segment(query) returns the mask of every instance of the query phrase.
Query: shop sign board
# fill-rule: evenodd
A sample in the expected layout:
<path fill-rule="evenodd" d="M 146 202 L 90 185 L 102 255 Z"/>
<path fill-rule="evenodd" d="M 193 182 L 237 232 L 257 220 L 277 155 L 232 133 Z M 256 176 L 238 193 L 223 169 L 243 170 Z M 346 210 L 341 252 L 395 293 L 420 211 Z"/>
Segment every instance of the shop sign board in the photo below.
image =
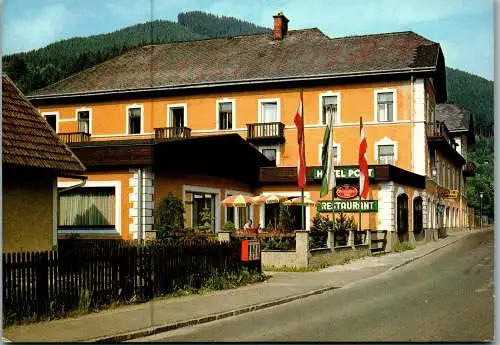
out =
<path fill-rule="evenodd" d="M 378 212 L 378 200 L 334 200 L 332 205 L 332 201 L 321 201 L 317 209 L 318 212 L 332 212 L 332 206 L 335 212 L 347 212 L 345 213 L 354 212 L 359 212 L 361 207 L 361 212 Z"/>
<path fill-rule="evenodd" d="M 459 194 L 459 191 L 457 190 L 449 190 L 443 194 L 443 197 L 446 198 L 458 198 Z"/>
<path fill-rule="evenodd" d="M 352 199 L 358 195 L 358 190 L 355 186 L 351 185 L 341 185 L 336 187 L 336 196 L 342 199 Z"/>
<path fill-rule="evenodd" d="M 338 168 L 334 168 L 335 170 L 335 174 L 336 178 L 359 178 L 360 172 L 359 168 L 344 168 L 340 167 Z M 318 180 L 322 179 L 323 173 L 322 169 L 320 168 L 314 168 L 313 171 L 313 179 Z M 373 168 L 369 168 L 368 170 L 368 174 L 370 178 L 374 178 L 375 176 L 375 169 Z"/>
<path fill-rule="evenodd" d="M 261 260 L 261 252 L 260 241 L 258 240 L 242 240 L 241 245 L 241 261 L 247 262 L 250 261 L 257 261 Z"/>

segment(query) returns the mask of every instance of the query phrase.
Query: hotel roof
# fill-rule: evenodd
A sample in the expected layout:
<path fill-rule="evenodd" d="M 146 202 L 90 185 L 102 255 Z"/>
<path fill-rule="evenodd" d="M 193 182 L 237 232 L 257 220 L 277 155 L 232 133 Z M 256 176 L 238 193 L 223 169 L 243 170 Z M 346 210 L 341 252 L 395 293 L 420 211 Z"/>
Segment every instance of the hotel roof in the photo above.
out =
<path fill-rule="evenodd" d="M 144 46 L 135 49 L 32 93 L 29 99 L 58 98 L 64 96 L 72 96 L 190 88 L 198 88 L 238 84 L 242 85 L 278 82 L 330 79 L 374 75 L 406 73 L 439 72 L 444 86 L 444 60 L 439 44 L 429 40 L 411 31 L 336 38 L 329 38 L 316 28 L 310 29 L 288 31 L 283 39 L 276 40 L 271 33 Z M 446 99 L 446 88 L 440 87 L 438 91 L 441 102 Z"/>

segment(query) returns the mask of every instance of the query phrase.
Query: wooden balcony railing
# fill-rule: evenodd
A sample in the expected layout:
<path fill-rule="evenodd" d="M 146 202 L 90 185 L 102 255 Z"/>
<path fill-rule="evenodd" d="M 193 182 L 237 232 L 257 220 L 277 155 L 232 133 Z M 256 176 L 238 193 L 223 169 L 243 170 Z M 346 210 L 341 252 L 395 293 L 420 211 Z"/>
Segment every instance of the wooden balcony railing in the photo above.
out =
<path fill-rule="evenodd" d="M 70 133 L 58 133 L 59 138 L 66 144 L 89 142 L 90 140 L 91 135 L 90 133 L 82 132 L 72 132 Z"/>
<path fill-rule="evenodd" d="M 285 125 L 280 122 L 271 122 L 267 123 L 259 123 L 247 124 L 247 140 L 252 142 L 260 143 L 264 142 L 285 143 L 285 138 L 284 133 Z"/>
<path fill-rule="evenodd" d="M 427 124 L 426 129 L 426 134 L 428 139 L 442 139 L 449 143 L 452 148 L 456 150 L 457 144 L 455 141 L 451 136 L 449 131 L 446 126 L 444 122 L 432 122 Z"/>
<path fill-rule="evenodd" d="M 474 163 L 472 162 L 467 162 L 465 166 L 464 164 L 463 171 L 463 176 L 466 177 L 471 177 L 476 175 L 476 167 Z"/>
<path fill-rule="evenodd" d="M 165 127 L 161 128 L 155 128 L 155 139 L 173 140 L 188 139 L 191 137 L 191 128 L 185 127 Z"/>

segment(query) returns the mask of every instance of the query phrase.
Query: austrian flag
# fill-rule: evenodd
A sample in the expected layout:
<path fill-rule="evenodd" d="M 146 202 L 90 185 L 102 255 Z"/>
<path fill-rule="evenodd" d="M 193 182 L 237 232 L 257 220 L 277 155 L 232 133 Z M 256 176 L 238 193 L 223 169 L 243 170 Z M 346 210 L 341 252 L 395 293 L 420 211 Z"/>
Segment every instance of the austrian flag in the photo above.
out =
<path fill-rule="evenodd" d="M 299 106 L 296 114 L 294 118 L 294 122 L 296 126 L 297 130 L 298 150 L 297 173 L 298 181 L 298 185 L 300 188 L 304 188 L 306 184 L 306 172 L 305 149 L 304 134 L 303 111 L 303 102 L 302 93 L 301 91 Z"/>
<path fill-rule="evenodd" d="M 369 189 L 369 184 L 368 167 L 366 155 L 367 148 L 367 144 L 364 130 L 362 121 L 362 117 L 360 117 L 360 135 L 359 158 L 359 166 L 360 172 L 359 187 L 360 189 L 359 194 L 361 198 L 367 198 Z"/>

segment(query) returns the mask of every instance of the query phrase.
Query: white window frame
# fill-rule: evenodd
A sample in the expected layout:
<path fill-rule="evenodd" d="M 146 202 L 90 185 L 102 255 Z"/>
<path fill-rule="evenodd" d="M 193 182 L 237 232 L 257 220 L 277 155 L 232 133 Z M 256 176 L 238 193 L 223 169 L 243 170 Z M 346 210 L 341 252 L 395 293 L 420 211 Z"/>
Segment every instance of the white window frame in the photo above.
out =
<path fill-rule="evenodd" d="M 275 149 L 276 151 L 276 166 L 279 166 L 280 162 L 281 155 L 280 152 L 280 145 L 263 145 L 258 147 L 259 153 L 260 151 L 263 155 L 263 150 L 266 149 Z"/>
<path fill-rule="evenodd" d="M 175 104 L 168 104 L 167 106 L 166 119 L 167 127 L 173 127 L 170 114 L 172 108 L 183 108 L 184 110 L 184 127 L 189 127 L 188 124 L 188 115 L 187 111 L 188 111 L 187 107 L 187 103 L 179 103 Z"/>
<path fill-rule="evenodd" d="M 85 185 L 80 188 L 95 187 L 115 187 L 115 229 L 105 229 L 101 230 L 97 229 L 81 230 L 57 230 L 58 234 L 71 234 L 75 233 L 84 234 L 117 234 L 122 235 L 122 215 L 121 202 L 122 198 L 121 189 L 121 181 L 114 181 L 110 180 L 106 181 L 87 181 Z M 63 188 L 73 186 L 75 185 L 75 182 L 66 181 L 62 182 L 58 182 L 57 185 L 58 188 Z M 57 227 L 57 221 L 56 224 Z"/>
<path fill-rule="evenodd" d="M 374 90 L 374 122 L 377 123 L 391 123 L 396 122 L 398 118 L 397 113 L 397 89 L 393 88 L 384 88 L 382 89 L 378 89 Z M 391 121 L 378 121 L 378 94 L 383 93 L 388 93 L 390 92 L 394 93 L 393 94 L 393 120 Z"/>
<path fill-rule="evenodd" d="M 79 119 L 78 115 L 80 111 L 81 112 L 87 111 L 89 114 L 89 134 L 92 134 L 92 108 L 86 107 L 83 107 L 75 109 L 75 116 L 78 132 L 79 130 Z M 127 113 L 128 115 L 128 111 L 127 109 Z M 142 117 L 142 113 L 141 111 L 141 115 Z M 128 125 L 128 122 L 127 123 Z M 142 125 L 141 126 L 142 128 Z"/>
<path fill-rule="evenodd" d="M 378 162 L 378 146 L 385 145 L 393 145 L 394 147 L 394 154 L 393 165 L 396 165 L 396 163 L 398 159 L 398 145 L 397 141 L 395 141 L 387 137 L 385 137 L 380 140 L 374 143 L 374 155 L 376 164 L 380 164 Z"/>
<path fill-rule="evenodd" d="M 258 99 L 258 123 L 263 123 L 262 120 L 262 104 L 265 103 L 271 103 L 275 102 L 277 105 L 277 118 L 276 122 L 281 122 L 281 109 L 280 98 L 270 98 L 268 99 Z"/>
<path fill-rule="evenodd" d="M 236 123 L 236 110 L 235 103 L 236 105 L 235 99 L 223 98 L 224 99 L 220 99 L 216 100 L 215 116 L 216 122 L 216 130 L 229 131 L 235 130 L 237 128 Z M 230 129 L 220 129 L 219 126 L 219 105 L 222 103 L 231 103 L 232 109 L 232 128 Z"/>
<path fill-rule="evenodd" d="M 338 162 L 334 163 L 334 167 L 340 166 L 341 164 L 341 144 L 339 143 L 334 142 L 333 141 L 332 146 L 337 148 L 337 161 Z M 322 155 L 323 145 L 322 143 L 318 145 L 318 159 L 320 166 L 322 163 Z"/>
<path fill-rule="evenodd" d="M 251 197 L 253 196 L 253 194 L 246 192 L 238 191 L 236 190 L 226 189 L 224 194 L 225 198 L 226 198 L 231 195 L 239 195 L 239 194 Z M 234 207 L 234 224 L 236 229 L 241 229 L 243 228 L 244 224 L 239 225 L 239 207 Z M 250 209 L 250 214 L 249 216 L 252 221 L 253 226 L 255 226 L 254 205 L 249 205 Z M 227 207 L 225 207 L 225 219 L 225 223 L 227 220 Z"/>
<path fill-rule="evenodd" d="M 46 117 L 47 116 L 55 116 L 56 118 L 56 133 L 59 133 L 59 122 L 60 116 L 59 112 L 41 112 L 41 114 L 47 122 Z"/>
<path fill-rule="evenodd" d="M 216 210 L 214 217 L 215 217 L 215 233 L 219 232 L 222 228 L 221 227 L 221 199 L 220 201 L 221 194 L 221 190 L 217 188 L 211 188 L 193 185 L 182 185 L 182 201 L 184 206 L 186 203 L 186 192 L 195 193 L 202 193 L 215 194 L 215 205 L 214 209 Z"/>
<path fill-rule="evenodd" d="M 323 124 L 322 121 L 323 101 L 323 97 L 328 96 L 336 96 L 337 98 L 337 117 L 338 121 L 333 123 L 334 127 L 335 125 L 339 125 L 342 123 L 341 118 L 341 110 L 340 112 L 341 106 L 341 101 L 340 92 L 326 91 L 327 92 L 320 93 L 318 97 L 319 101 L 319 105 L 318 124 L 324 126 L 328 125 L 327 124 Z"/>
<path fill-rule="evenodd" d="M 126 106 L 126 112 L 125 116 L 126 120 L 126 131 L 125 135 L 129 136 L 130 135 L 134 136 L 135 135 L 140 135 L 144 134 L 144 105 L 142 104 L 132 104 Z M 129 133 L 129 109 L 133 109 L 134 108 L 140 108 L 141 110 L 141 125 L 140 132 L 138 133 L 133 134 Z"/>

